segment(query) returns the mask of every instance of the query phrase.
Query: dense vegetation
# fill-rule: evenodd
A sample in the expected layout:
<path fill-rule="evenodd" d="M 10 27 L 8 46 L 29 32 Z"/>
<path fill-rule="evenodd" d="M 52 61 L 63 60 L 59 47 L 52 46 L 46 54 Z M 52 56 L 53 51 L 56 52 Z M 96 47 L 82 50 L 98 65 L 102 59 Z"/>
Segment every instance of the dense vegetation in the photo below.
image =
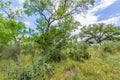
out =
<path fill-rule="evenodd" d="M 78 26 L 81 26 L 79 22 L 75 21 L 73 15 L 81 13 L 85 13 L 86 10 L 89 9 L 88 5 L 94 5 L 94 0 L 26 0 L 22 10 L 13 10 L 11 6 L 13 4 L 9 1 L 4 1 L 0 0 L 0 80 L 120 80 L 120 52 L 120 40 L 119 42 L 120 36 L 120 28 L 111 24 L 107 24 L 101 23 L 97 24 L 93 24 L 86 26 L 82 26 L 79 33 L 74 35 L 72 33 L 77 29 L 79 29 Z M 25 25 L 23 18 L 25 14 L 29 17 L 37 16 L 36 21 L 36 25 L 31 28 Z"/>

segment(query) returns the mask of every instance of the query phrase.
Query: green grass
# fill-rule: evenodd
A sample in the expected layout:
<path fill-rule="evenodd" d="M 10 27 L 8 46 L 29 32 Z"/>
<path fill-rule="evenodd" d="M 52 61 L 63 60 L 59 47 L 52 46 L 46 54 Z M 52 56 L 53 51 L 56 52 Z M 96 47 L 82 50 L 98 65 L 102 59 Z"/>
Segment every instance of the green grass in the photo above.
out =
<path fill-rule="evenodd" d="M 119 52 L 115 52 L 117 53 L 113 55 L 110 54 L 105 57 L 106 58 L 101 57 L 101 55 L 98 49 L 89 48 L 89 51 L 91 55 L 91 58 L 82 62 L 74 60 L 68 57 L 67 59 L 58 63 L 56 62 L 50 63 L 54 66 L 53 75 L 46 79 L 49 80 L 120 80 L 120 54 Z M 18 63 L 13 62 L 15 61 L 9 60 L 5 60 L 1 59 L 0 62 L 0 80 L 16 80 L 18 79 L 8 79 L 7 77 L 7 73 L 8 75 L 9 70 L 14 71 L 15 68 L 18 74 L 18 72 L 19 72 L 25 67 L 31 64 L 32 62 L 32 61 L 36 60 L 35 56 L 34 58 L 30 55 L 21 55 L 19 58 L 19 59 Z M 38 80 L 41 80 L 39 77 Z M 12 75 L 14 75 L 13 73 Z"/>

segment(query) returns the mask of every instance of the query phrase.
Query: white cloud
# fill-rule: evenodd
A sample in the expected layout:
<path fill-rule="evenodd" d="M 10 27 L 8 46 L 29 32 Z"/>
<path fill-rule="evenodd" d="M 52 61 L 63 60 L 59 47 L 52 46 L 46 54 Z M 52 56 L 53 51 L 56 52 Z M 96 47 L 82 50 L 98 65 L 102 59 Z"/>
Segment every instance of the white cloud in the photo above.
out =
<path fill-rule="evenodd" d="M 117 24 L 120 19 L 120 16 L 116 16 L 118 17 L 113 17 L 106 20 L 100 21 L 99 22 L 99 23 L 103 22 L 101 23 L 112 24 Z"/>
<path fill-rule="evenodd" d="M 106 20 L 98 21 L 100 15 L 97 16 L 94 14 L 100 10 L 103 10 L 110 6 L 111 5 L 115 2 L 117 1 L 115 0 L 108 0 L 110 1 L 106 0 L 101 0 L 99 4 L 97 4 L 94 6 L 92 6 L 94 7 L 87 11 L 87 12 L 84 17 L 82 13 L 77 15 L 74 15 L 75 20 L 79 21 L 81 24 L 82 25 L 87 25 L 96 23 L 100 23 L 103 22 L 101 23 L 112 24 L 118 24 L 118 21 L 120 21 L 120 16 L 116 15 L 118 16 L 116 17 L 113 16 Z M 80 30 L 76 30 L 76 31 L 71 34 L 77 34 L 81 31 Z"/>
<path fill-rule="evenodd" d="M 93 24 L 97 22 L 99 16 L 94 16 L 93 14 L 89 13 L 87 13 L 85 17 L 84 17 L 80 15 L 75 15 L 75 19 L 81 23 L 81 25 L 86 25 Z"/>
<path fill-rule="evenodd" d="M 20 4 L 22 4 L 26 1 L 24 0 L 18 0 L 19 5 Z"/>
<path fill-rule="evenodd" d="M 32 22 L 26 21 L 24 22 L 27 27 L 31 27 L 32 24 L 30 23 Z"/>
<path fill-rule="evenodd" d="M 118 0 L 108 0 L 110 1 L 106 0 L 101 0 L 99 5 L 93 6 L 95 7 L 91 10 L 89 11 L 92 12 L 96 12 L 100 10 L 102 10 L 113 4 L 113 3 L 117 1 Z"/>
<path fill-rule="evenodd" d="M 96 4 L 95 7 L 94 5 L 92 9 L 88 10 L 86 14 L 85 13 L 85 17 L 84 17 L 80 14 L 74 16 L 77 21 L 81 22 L 82 25 L 87 25 L 91 24 L 98 23 L 98 20 L 99 16 L 96 16 L 95 13 L 100 10 L 103 10 L 111 5 L 118 0 L 108 0 L 110 1 L 106 0 L 101 0 L 100 3 L 101 4 Z M 111 18 L 111 19 L 103 21 L 104 22 L 111 22 L 112 20 L 112 23 L 117 21 L 117 18 Z M 101 20 L 101 22 L 102 22 L 102 21 Z"/>

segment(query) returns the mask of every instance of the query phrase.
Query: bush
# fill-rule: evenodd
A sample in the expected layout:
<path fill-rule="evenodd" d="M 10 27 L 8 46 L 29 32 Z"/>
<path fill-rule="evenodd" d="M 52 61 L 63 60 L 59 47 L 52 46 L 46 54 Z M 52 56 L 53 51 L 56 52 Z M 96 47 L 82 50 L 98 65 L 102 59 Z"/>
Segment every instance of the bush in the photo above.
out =
<path fill-rule="evenodd" d="M 37 53 L 37 51 L 36 53 L 37 49 L 36 45 L 31 43 L 32 44 L 23 44 L 22 47 L 22 53 L 25 54 L 31 54 L 32 56 L 36 55 L 34 54 Z M 39 51 L 39 50 L 38 49 L 38 51 Z"/>
<path fill-rule="evenodd" d="M 51 52 L 47 54 L 45 59 L 46 59 L 47 62 L 60 62 L 61 60 L 65 60 L 66 58 L 66 57 L 60 50 L 56 49 L 52 50 L 51 51 Z"/>
<path fill-rule="evenodd" d="M 85 50 L 87 50 L 89 46 L 88 43 L 84 42 L 82 42 L 77 45 L 78 49 Z"/>
<path fill-rule="evenodd" d="M 51 65 L 48 64 L 44 62 L 44 61 L 40 56 L 39 59 L 36 61 L 32 63 L 32 65 L 25 67 L 18 75 L 18 80 L 37 80 L 38 78 L 42 80 L 46 80 L 47 76 L 51 76 L 53 74 L 52 70 L 53 70 L 51 66 Z"/>
<path fill-rule="evenodd" d="M 68 71 L 74 69 L 76 66 L 75 62 L 72 60 L 68 58 L 66 61 L 67 61 L 64 66 L 66 67 L 64 67 L 65 71 Z"/>
<path fill-rule="evenodd" d="M 13 61 L 17 61 L 18 57 L 19 54 L 20 56 L 21 50 L 20 46 L 16 45 L 10 45 L 8 46 L 2 46 L 1 49 L 1 57 L 5 59 L 9 59 L 8 58 L 15 60 Z"/>
<path fill-rule="evenodd" d="M 72 58 L 78 61 L 85 59 L 89 59 L 90 57 L 90 55 L 88 51 L 87 50 L 89 46 L 87 43 L 83 42 L 80 43 L 73 47 L 75 48 L 69 52 L 71 58 Z"/>
<path fill-rule="evenodd" d="M 112 54 L 117 52 L 115 51 L 120 51 L 120 42 L 104 42 L 106 43 L 102 44 L 101 49 L 102 52 L 106 52 Z"/>
<path fill-rule="evenodd" d="M 79 61 L 85 59 L 89 59 L 90 57 L 90 55 L 87 51 L 83 50 L 80 50 L 76 51 L 70 52 L 70 57 L 71 57 L 76 60 Z"/>
<path fill-rule="evenodd" d="M 101 58 L 106 59 L 106 57 L 110 55 L 111 53 L 112 55 L 115 54 L 120 51 L 120 42 L 112 42 L 108 41 L 110 42 L 104 42 L 100 47 L 100 57 L 103 57 Z"/>
<path fill-rule="evenodd" d="M 114 44 L 114 47 L 116 51 L 120 51 L 120 42 L 114 42 L 115 46 Z"/>
<path fill-rule="evenodd" d="M 31 73 L 31 71 L 29 71 L 23 70 L 20 74 L 19 72 L 18 79 L 19 80 L 32 80 L 33 76 Z"/>
<path fill-rule="evenodd" d="M 113 53 L 114 49 L 114 43 L 112 42 L 107 42 L 103 44 L 102 43 L 101 50 L 101 51 L 109 53 Z"/>

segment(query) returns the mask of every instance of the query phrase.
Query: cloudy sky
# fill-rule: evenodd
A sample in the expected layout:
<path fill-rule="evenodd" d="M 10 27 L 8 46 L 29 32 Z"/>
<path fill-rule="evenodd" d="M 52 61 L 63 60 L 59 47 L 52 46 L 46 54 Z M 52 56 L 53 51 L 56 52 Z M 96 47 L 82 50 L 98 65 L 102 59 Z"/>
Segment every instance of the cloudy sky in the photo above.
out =
<path fill-rule="evenodd" d="M 86 17 L 83 17 L 79 15 L 76 16 L 76 19 L 81 22 L 81 24 L 85 25 L 90 24 L 104 22 L 105 23 L 109 23 L 117 25 L 120 25 L 120 0 L 96 0 L 95 6 L 94 6 L 89 10 L 88 11 L 86 14 Z"/>
<path fill-rule="evenodd" d="M 75 15 L 75 19 L 78 21 L 80 21 L 82 25 L 86 25 L 90 24 L 103 22 L 104 23 L 109 23 L 117 25 L 120 25 L 120 0 L 96 0 L 95 6 L 94 6 L 90 9 L 89 9 L 84 17 L 83 16 L 82 14 Z M 10 0 L 14 2 L 14 4 L 18 6 L 22 6 L 22 5 L 24 1 L 25 0 Z M 32 24 L 30 20 L 35 20 L 33 19 L 32 18 L 32 17 L 28 19 L 27 19 L 24 21 L 26 25 L 31 26 Z"/>

